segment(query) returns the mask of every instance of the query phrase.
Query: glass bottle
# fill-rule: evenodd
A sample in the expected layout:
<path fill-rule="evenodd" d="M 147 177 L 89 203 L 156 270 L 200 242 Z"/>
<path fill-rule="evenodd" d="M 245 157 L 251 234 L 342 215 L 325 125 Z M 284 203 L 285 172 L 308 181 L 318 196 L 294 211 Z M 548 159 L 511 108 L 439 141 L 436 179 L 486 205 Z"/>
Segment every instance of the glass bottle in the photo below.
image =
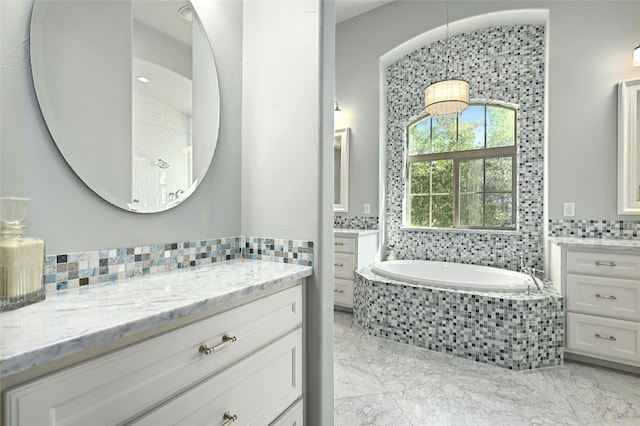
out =
<path fill-rule="evenodd" d="M 14 197 L 1 197 L 0 202 L 0 311 L 8 311 L 45 299 L 45 292 L 43 272 L 45 251 L 43 240 L 31 237 L 24 234 L 26 216 L 30 199 Z"/>

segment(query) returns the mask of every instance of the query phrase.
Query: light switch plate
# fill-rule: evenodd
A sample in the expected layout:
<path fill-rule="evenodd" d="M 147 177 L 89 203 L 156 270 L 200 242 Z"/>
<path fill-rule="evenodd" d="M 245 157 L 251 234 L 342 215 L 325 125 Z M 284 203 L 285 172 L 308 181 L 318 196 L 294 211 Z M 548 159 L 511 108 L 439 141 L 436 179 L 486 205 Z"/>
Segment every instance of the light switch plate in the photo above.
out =
<path fill-rule="evenodd" d="M 365 203 L 364 206 L 364 214 L 370 214 L 371 212 L 371 205 L 367 203 Z"/>
<path fill-rule="evenodd" d="M 575 217 L 575 203 L 571 202 L 565 202 L 563 205 L 563 216 L 566 217 Z"/>

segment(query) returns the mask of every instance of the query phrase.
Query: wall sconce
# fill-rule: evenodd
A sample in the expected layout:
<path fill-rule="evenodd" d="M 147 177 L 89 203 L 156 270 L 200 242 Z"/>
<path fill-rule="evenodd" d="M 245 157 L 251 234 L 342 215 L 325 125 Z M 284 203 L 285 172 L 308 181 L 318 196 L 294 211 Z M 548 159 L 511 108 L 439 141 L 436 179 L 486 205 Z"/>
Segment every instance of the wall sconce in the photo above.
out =
<path fill-rule="evenodd" d="M 640 66 L 640 44 L 634 49 L 633 54 L 633 66 Z"/>
<path fill-rule="evenodd" d="M 338 122 L 341 120 L 342 116 L 342 112 L 340 109 L 337 101 L 335 101 L 334 118 L 334 122 Z"/>

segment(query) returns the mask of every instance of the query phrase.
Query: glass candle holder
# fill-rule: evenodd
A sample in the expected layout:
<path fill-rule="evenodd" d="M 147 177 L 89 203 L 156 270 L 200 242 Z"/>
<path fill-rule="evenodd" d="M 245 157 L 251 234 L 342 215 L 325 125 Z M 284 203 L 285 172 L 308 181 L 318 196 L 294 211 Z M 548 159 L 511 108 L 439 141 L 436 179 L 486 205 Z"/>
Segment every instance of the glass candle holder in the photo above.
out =
<path fill-rule="evenodd" d="M 30 199 L 14 197 L 1 197 L 0 202 L 0 311 L 8 311 L 43 300 L 45 296 L 45 290 L 43 273 L 45 249 L 43 240 L 25 235 L 25 220 L 28 210 Z"/>

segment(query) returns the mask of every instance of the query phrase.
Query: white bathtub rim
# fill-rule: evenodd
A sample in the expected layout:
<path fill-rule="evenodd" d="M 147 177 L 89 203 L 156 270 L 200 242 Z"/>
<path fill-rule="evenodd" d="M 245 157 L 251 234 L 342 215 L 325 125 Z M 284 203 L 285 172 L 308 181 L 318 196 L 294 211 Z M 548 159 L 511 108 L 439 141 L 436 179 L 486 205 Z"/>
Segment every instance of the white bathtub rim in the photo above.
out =
<path fill-rule="evenodd" d="M 527 275 L 519 272 L 487 266 L 436 261 L 414 260 L 394 260 L 392 261 L 383 261 L 370 266 L 370 272 L 379 277 L 394 280 L 401 283 L 407 283 L 418 286 L 427 287 L 434 287 L 449 290 L 458 290 L 468 292 L 497 293 L 501 294 L 506 293 L 524 293 L 531 289 L 532 294 L 537 290 L 531 278 Z M 472 282 L 460 280 L 456 282 L 440 278 L 431 278 L 427 279 L 416 277 L 410 274 L 381 269 L 380 265 L 405 265 L 423 264 L 428 262 L 437 267 L 445 267 L 452 266 L 457 268 L 460 267 L 468 272 L 472 271 L 481 272 L 486 272 L 510 277 L 516 281 L 512 283 L 494 284 L 488 283 L 480 284 Z"/>

